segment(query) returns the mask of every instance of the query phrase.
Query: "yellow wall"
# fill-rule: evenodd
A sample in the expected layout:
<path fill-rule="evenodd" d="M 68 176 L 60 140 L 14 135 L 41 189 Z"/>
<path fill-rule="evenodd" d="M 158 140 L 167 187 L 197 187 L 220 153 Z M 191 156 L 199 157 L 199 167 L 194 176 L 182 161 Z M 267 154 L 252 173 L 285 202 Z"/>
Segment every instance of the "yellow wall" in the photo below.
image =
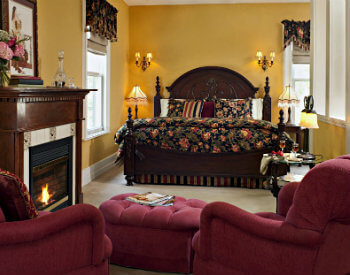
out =
<path fill-rule="evenodd" d="M 75 84 L 81 88 L 82 84 L 82 0 L 38 0 L 38 40 L 39 62 L 39 72 L 46 85 L 50 85 L 57 68 L 57 59 L 58 51 L 62 49 L 65 53 L 64 68 L 68 77 L 74 77 Z M 109 0 L 109 2 L 119 10 L 118 17 L 118 35 L 119 41 L 111 44 L 111 89 L 110 106 L 111 110 L 110 127 L 111 133 L 92 140 L 83 142 L 83 158 L 82 163 L 83 169 L 112 154 L 116 151 L 116 146 L 113 141 L 114 132 L 125 122 L 121 119 L 124 99 L 124 93 L 127 89 L 128 83 L 128 62 L 129 40 L 129 7 L 121 0 Z"/>
<path fill-rule="evenodd" d="M 346 154 L 346 128 L 340 127 L 334 125 L 318 121 L 319 129 L 314 130 L 314 154 L 320 154 L 323 156 L 323 160 L 326 160 L 334 158 L 338 156 Z"/>
<path fill-rule="evenodd" d="M 130 7 L 130 71 L 129 78 L 130 87 L 139 83 L 140 87 L 148 96 L 152 102 L 140 110 L 140 117 L 153 116 L 153 101 L 156 74 L 160 76 L 163 87 L 170 85 L 177 77 L 189 70 L 197 67 L 211 65 L 227 67 L 240 73 L 258 87 L 262 88 L 266 76 L 270 76 L 273 113 L 273 121 L 277 121 L 278 113 L 277 100 L 283 88 L 282 61 L 282 26 L 280 22 L 284 19 L 306 20 L 310 18 L 310 4 L 232 4 L 230 5 L 194 5 L 172 6 L 142 6 Z M 258 48 L 268 55 L 271 50 L 276 51 L 276 60 L 275 65 L 264 73 L 262 69 L 257 66 L 255 56 Z M 135 66 L 133 55 L 137 50 L 144 54 L 151 51 L 154 57 L 151 67 L 144 72 Z M 162 95 L 167 96 L 164 90 Z"/>
<path fill-rule="evenodd" d="M 117 148 L 113 139 L 115 133 L 121 125 L 125 123 L 125 117 L 123 113 L 123 107 L 125 95 L 124 95 L 128 90 L 128 64 L 129 42 L 129 8 L 122 0 L 110 0 L 108 1 L 118 9 L 118 42 L 114 43 L 111 43 L 111 82 L 110 105 L 110 133 L 106 135 L 87 141 L 83 142 L 83 169 L 116 152 Z"/>

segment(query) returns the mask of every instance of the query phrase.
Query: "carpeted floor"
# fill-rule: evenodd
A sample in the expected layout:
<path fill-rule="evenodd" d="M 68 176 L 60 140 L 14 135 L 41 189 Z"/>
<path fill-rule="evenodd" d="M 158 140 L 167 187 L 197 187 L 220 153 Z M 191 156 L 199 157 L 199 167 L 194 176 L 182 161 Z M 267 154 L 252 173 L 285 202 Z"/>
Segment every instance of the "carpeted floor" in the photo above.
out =
<path fill-rule="evenodd" d="M 188 198 L 193 198 L 200 199 L 207 202 L 220 201 L 231 203 L 249 212 L 274 211 L 276 202 L 270 191 L 266 190 L 216 187 L 177 186 L 173 185 L 152 185 L 136 184 L 130 187 L 125 185 L 124 177 L 121 168 L 116 167 L 94 180 L 83 188 L 84 198 L 84 202 L 89 203 L 97 207 L 104 201 L 117 194 L 125 193 L 129 192 L 142 193 L 149 191 L 157 192 L 167 194 L 171 194 Z M 173 273 L 165 273 L 146 271 L 142 270 L 111 265 L 110 275 L 156 275 L 175 274 Z"/>

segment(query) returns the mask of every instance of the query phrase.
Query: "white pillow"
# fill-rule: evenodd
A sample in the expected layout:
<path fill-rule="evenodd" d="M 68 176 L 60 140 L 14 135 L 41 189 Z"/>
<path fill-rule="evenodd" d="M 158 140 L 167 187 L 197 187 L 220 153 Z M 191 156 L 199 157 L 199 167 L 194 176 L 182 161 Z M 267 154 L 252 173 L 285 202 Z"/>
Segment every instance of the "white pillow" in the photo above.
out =
<path fill-rule="evenodd" d="M 256 98 L 252 99 L 252 118 L 256 120 L 262 120 L 263 118 L 263 99 L 259 98 L 255 99 Z"/>
<path fill-rule="evenodd" d="M 160 99 L 160 103 L 161 109 L 160 117 L 167 117 L 168 111 L 168 109 L 169 99 Z"/>

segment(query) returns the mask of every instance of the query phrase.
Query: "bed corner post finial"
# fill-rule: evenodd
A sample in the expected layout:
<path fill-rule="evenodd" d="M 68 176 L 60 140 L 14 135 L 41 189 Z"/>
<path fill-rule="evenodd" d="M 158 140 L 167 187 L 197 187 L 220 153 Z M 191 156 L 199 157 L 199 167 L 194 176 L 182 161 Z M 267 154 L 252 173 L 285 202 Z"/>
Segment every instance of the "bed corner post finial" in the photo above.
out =
<path fill-rule="evenodd" d="M 266 77 L 266 80 L 264 88 L 265 94 L 263 101 L 263 120 L 270 121 L 271 121 L 271 98 L 269 94 L 270 90 L 269 81 L 269 77 Z"/>
<path fill-rule="evenodd" d="M 158 75 L 156 78 L 156 85 L 155 87 L 156 91 L 156 95 L 154 97 L 154 117 L 159 117 L 161 112 L 161 105 L 160 101 L 162 97 L 161 98 L 160 91 L 161 89 L 159 77 Z"/>

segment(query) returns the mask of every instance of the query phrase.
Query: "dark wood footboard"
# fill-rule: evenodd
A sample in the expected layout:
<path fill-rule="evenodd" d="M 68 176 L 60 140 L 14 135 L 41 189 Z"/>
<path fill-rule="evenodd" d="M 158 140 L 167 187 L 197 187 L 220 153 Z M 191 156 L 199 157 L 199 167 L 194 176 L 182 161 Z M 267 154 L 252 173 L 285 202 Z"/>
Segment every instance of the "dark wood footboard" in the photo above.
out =
<path fill-rule="evenodd" d="M 250 177 L 259 178 L 266 177 L 260 174 L 260 163 L 264 153 L 269 153 L 273 150 L 278 150 L 278 148 L 267 148 L 252 151 L 233 153 L 235 152 L 212 154 L 214 153 L 201 153 L 181 152 L 161 149 L 145 145 L 139 145 L 135 144 L 135 139 L 133 125 L 133 121 L 131 117 L 131 108 L 129 108 L 127 125 L 128 129 L 124 142 L 124 172 L 126 177 L 127 185 L 132 185 L 136 175 L 147 174 L 186 176 L 211 176 L 234 177 Z M 278 125 L 280 139 L 285 139 L 285 125 L 283 122 L 283 112 L 281 109 L 280 116 L 280 122 Z"/>

